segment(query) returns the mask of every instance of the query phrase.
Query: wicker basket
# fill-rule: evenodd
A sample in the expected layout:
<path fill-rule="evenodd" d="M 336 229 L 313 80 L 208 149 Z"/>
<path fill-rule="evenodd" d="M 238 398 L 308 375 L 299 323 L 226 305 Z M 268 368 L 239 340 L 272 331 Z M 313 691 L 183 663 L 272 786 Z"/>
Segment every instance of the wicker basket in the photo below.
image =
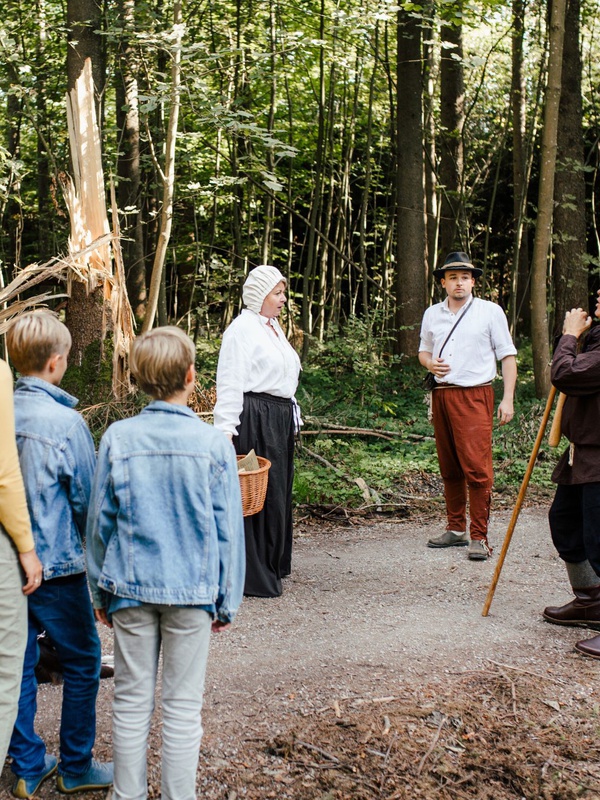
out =
<path fill-rule="evenodd" d="M 259 469 L 251 472 L 247 472 L 239 473 L 239 478 L 241 491 L 243 515 L 244 517 L 252 515 L 261 511 L 264 505 L 268 480 L 268 472 L 271 466 L 271 462 L 265 458 L 257 456 L 259 464 Z M 245 457 L 244 455 L 237 455 L 238 461 Z"/>

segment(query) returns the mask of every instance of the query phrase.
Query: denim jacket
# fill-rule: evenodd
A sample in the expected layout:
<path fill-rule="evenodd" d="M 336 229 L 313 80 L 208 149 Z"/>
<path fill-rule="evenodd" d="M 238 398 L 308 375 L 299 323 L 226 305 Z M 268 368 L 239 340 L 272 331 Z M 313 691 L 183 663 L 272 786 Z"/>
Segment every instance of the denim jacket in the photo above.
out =
<path fill-rule="evenodd" d="M 95 465 L 95 453 L 93 440 L 84 419 L 74 408 L 78 400 L 60 388 L 36 377 L 20 377 L 16 384 L 14 396 L 16 438 L 36 549 L 44 569 L 44 580 L 85 572 L 85 560 L 83 544 L 90 491 Z"/>
<path fill-rule="evenodd" d="M 215 604 L 218 619 L 224 622 L 232 621 L 242 600 L 245 565 L 244 532 L 239 481 L 234 449 L 224 434 L 203 422 L 186 406 L 153 400 L 138 416 L 112 424 L 101 440 L 87 528 L 87 554 L 88 574 L 95 608 L 108 607 L 106 593 L 153 604 L 208 606 Z"/>

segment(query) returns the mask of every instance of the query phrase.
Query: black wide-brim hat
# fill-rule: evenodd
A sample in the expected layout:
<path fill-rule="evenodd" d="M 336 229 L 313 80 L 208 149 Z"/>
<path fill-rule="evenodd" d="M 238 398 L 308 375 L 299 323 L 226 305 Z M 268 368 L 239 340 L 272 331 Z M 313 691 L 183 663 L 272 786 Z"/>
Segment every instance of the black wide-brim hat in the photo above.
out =
<path fill-rule="evenodd" d="M 434 270 L 433 275 L 438 279 L 444 278 L 446 271 L 453 270 L 470 271 L 474 278 L 481 277 L 483 270 L 474 266 L 466 253 L 458 251 L 449 254 L 441 268 Z"/>

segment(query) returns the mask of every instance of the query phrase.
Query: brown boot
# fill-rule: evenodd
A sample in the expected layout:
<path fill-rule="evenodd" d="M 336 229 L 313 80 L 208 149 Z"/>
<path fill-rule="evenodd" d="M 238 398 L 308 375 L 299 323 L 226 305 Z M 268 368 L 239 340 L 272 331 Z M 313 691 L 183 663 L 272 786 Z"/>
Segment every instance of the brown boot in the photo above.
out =
<path fill-rule="evenodd" d="M 548 607 L 544 609 L 543 616 L 548 622 L 561 625 L 586 627 L 596 630 L 600 630 L 600 586 L 592 586 L 594 587 L 573 589 L 575 599 L 560 607 Z"/>
<path fill-rule="evenodd" d="M 600 659 L 600 634 L 590 639 L 581 641 L 575 644 L 575 649 L 579 652 L 593 658 Z"/>

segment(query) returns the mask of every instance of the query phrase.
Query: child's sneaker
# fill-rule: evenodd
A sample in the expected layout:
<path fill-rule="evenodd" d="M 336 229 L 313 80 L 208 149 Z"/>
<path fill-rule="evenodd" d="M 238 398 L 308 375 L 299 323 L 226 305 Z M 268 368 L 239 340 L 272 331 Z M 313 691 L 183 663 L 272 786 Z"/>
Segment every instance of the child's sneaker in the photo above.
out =
<path fill-rule="evenodd" d="M 15 797 L 27 799 L 33 797 L 43 782 L 55 772 L 57 768 L 58 761 L 56 757 L 46 753 L 44 760 L 44 768 L 38 775 L 29 777 L 17 777 L 12 789 L 12 793 Z"/>
<path fill-rule="evenodd" d="M 113 782 L 113 762 L 102 763 L 92 759 L 90 766 L 86 772 L 81 775 L 73 775 L 59 774 L 57 780 L 57 788 L 59 792 L 66 794 L 108 788 Z"/>

